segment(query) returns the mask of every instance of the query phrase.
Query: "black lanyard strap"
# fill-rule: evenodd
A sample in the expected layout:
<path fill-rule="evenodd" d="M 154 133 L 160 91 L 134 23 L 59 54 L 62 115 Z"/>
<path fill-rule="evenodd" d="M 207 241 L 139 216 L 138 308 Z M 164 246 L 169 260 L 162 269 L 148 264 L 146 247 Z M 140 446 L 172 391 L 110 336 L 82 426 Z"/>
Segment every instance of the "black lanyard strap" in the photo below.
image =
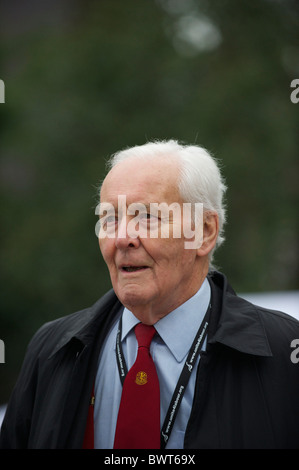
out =
<path fill-rule="evenodd" d="M 121 344 L 122 323 L 121 318 L 120 319 L 118 326 L 117 334 L 116 339 L 116 356 L 119 374 L 120 379 L 123 386 L 123 384 L 128 371 L 125 360 Z"/>
<path fill-rule="evenodd" d="M 184 393 L 195 365 L 204 341 L 207 334 L 208 322 L 211 308 L 211 304 L 210 304 L 193 342 L 184 365 L 175 389 L 167 412 L 164 421 L 161 431 L 161 449 L 164 449 L 170 436 Z M 122 321 L 120 317 L 116 339 L 116 357 L 121 383 L 123 384 L 128 370 L 126 364 L 121 344 Z"/>
<path fill-rule="evenodd" d="M 196 335 L 184 365 L 171 400 L 161 431 L 161 449 L 165 448 L 166 445 L 171 433 L 183 396 L 200 351 L 207 333 L 208 323 L 208 318 L 210 310 L 210 305 Z"/>

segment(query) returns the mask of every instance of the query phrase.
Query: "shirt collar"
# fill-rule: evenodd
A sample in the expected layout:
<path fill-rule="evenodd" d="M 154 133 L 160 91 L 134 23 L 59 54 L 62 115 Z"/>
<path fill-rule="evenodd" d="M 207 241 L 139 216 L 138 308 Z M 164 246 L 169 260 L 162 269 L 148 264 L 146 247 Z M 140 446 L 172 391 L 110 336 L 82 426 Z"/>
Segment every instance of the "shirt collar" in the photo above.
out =
<path fill-rule="evenodd" d="M 195 295 L 189 299 L 184 303 L 157 322 L 155 327 L 159 335 L 167 346 L 178 362 L 181 362 L 187 354 L 203 319 L 209 305 L 211 294 L 209 282 L 205 279 L 202 285 Z M 129 310 L 125 308 L 123 313 L 122 322 L 122 341 L 132 329 L 140 321 Z"/>

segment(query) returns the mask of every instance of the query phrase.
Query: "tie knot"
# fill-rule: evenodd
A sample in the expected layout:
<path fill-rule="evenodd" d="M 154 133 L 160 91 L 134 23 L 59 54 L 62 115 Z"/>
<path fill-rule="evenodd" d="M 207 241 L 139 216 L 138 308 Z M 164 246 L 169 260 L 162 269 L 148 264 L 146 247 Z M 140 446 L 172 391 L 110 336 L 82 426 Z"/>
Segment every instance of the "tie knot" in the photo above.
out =
<path fill-rule="evenodd" d="M 151 325 L 147 325 L 142 323 L 138 323 L 135 328 L 135 333 L 138 343 L 138 347 L 144 347 L 149 348 L 152 340 L 156 332 L 155 328 Z"/>

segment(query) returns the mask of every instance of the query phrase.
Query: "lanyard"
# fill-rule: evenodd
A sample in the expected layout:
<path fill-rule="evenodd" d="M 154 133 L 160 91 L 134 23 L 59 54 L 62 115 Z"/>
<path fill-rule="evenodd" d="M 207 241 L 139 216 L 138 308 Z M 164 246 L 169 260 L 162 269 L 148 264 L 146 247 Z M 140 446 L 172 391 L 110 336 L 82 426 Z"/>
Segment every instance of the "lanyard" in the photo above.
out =
<path fill-rule="evenodd" d="M 182 399 L 198 356 L 207 333 L 208 323 L 211 306 L 210 304 L 193 342 L 184 365 L 174 392 L 161 430 L 161 449 L 164 449 L 171 433 Z M 122 322 L 120 317 L 116 339 L 116 357 L 121 383 L 123 384 L 128 370 L 126 364 L 121 344 L 121 340 Z"/>

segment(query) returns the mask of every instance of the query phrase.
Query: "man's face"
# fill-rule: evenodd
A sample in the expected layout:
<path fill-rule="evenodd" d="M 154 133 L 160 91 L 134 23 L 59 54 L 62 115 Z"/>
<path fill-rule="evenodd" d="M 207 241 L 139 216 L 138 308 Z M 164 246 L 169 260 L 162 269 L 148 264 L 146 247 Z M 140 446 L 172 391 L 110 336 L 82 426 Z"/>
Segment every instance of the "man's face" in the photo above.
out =
<path fill-rule="evenodd" d="M 118 164 L 108 174 L 103 183 L 101 193 L 101 203 L 109 203 L 114 207 L 116 217 L 109 217 L 108 222 L 110 229 L 115 227 L 115 238 L 99 238 L 100 248 L 104 259 L 108 267 L 113 288 L 121 303 L 133 312 L 144 323 L 153 324 L 195 294 L 203 280 L 199 266 L 199 258 L 195 249 L 186 249 L 184 245 L 185 241 L 182 228 L 181 238 L 172 237 L 177 221 L 169 212 L 169 238 L 160 237 L 164 222 L 161 215 L 157 219 L 149 214 L 149 203 L 165 203 L 169 205 L 175 202 L 183 205 L 178 189 L 178 168 L 175 162 L 169 163 L 165 158 L 158 161 L 141 161 L 135 158 L 131 158 Z M 135 215 L 128 215 L 125 210 L 120 211 L 122 217 L 118 217 L 119 194 L 125 197 L 127 207 L 134 203 L 141 203 L 148 208 L 148 213 L 140 217 L 141 235 L 137 237 L 130 236 L 128 225 Z M 149 227 L 150 221 L 159 226 L 159 236 L 155 238 L 150 237 Z M 141 236 L 148 231 L 147 236 Z"/>

